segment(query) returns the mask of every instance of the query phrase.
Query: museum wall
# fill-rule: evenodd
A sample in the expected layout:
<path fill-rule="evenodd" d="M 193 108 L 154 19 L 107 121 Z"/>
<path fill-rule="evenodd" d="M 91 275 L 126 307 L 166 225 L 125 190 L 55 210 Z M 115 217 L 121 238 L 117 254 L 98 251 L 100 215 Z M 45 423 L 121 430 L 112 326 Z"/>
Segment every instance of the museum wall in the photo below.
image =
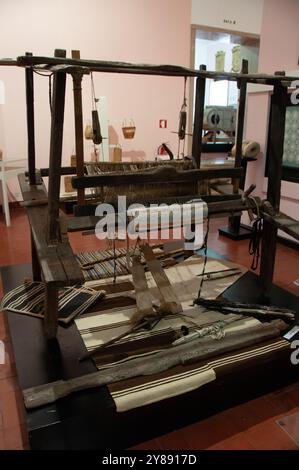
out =
<path fill-rule="evenodd" d="M 29 51 L 37 55 L 52 55 L 55 48 L 66 48 L 69 56 L 72 49 L 79 49 L 83 58 L 150 63 L 168 63 L 188 66 L 190 57 L 190 32 L 191 0 L 85 0 L 53 0 L 49 1 L 31 0 L 0 0 L 0 57 L 15 57 Z M 108 112 L 111 128 L 112 143 L 118 142 L 122 145 L 124 157 L 136 159 L 141 158 L 153 159 L 161 142 L 169 142 L 175 152 L 177 147 L 177 137 L 170 132 L 177 129 L 179 112 L 183 96 L 183 78 L 174 78 L 104 74 L 94 74 L 97 96 L 107 96 Z M 24 70 L 4 67 L 0 69 L 0 78 L 5 84 L 5 104 L 0 106 L 2 130 L 0 134 L 0 144 L 9 158 L 26 156 L 27 143 L 26 132 Z M 48 166 L 50 117 L 48 94 L 48 78 L 35 76 L 36 88 L 36 135 L 37 167 Z M 74 150 L 74 136 L 72 84 L 68 78 L 63 151 L 63 163 L 67 165 Z M 83 82 L 84 122 L 91 118 L 91 94 L 90 77 L 85 77 Z M 133 118 L 136 126 L 135 140 L 124 140 L 121 129 L 124 118 Z M 168 119 L 168 129 L 159 129 L 159 118 Z M 91 148 L 90 143 L 86 142 L 86 160 Z"/>
<path fill-rule="evenodd" d="M 192 0 L 192 6 L 191 19 L 193 24 L 221 29 L 228 29 L 232 31 L 237 31 L 245 33 L 260 34 L 263 11 L 263 0 L 209 0 L 208 2 L 205 0 Z"/>
<path fill-rule="evenodd" d="M 261 28 L 261 35 L 259 61 L 259 72 L 273 73 L 278 70 L 293 71 L 299 70 L 298 62 L 299 58 L 299 31 L 298 27 L 299 19 L 299 4 L 298 0 L 264 0 L 264 10 Z M 247 121 L 246 138 L 257 140 L 261 145 L 261 154 L 258 162 L 248 165 L 248 170 L 246 186 L 249 186 L 253 182 L 257 184 L 257 189 L 260 196 L 265 197 L 267 185 L 267 180 L 264 176 L 266 155 L 266 143 L 267 127 L 269 108 L 269 99 L 270 93 L 268 91 L 251 94 L 249 95 L 247 111 Z M 281 210 L 290 215 L 298 218 L 299 214 L 299 188 L 298 184 L 287 182 L 282 182 Z M 283 30 L 283 34 L 279 33 Z"/>

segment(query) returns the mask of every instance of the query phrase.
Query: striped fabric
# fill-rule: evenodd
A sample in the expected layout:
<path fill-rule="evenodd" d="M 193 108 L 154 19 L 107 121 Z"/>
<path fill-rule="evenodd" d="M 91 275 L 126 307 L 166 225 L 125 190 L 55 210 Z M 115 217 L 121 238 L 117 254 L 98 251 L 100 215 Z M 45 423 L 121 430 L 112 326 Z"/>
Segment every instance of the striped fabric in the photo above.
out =
<path fill-rule="evenodd" d="M 261 358 L 283 350 L 289 351 L 289 344 L 286 340 L 278 339 L 260 346 L 248 348 L 236 354 L 229 354 L 215 359 L 199 366 L 194 365 L 190 366 L 179 366 L 167 372 L 154 380 L 142 377 L 116 383 L 108 387 L 115 402 L 116 406 L 118 412 L 123 412 L 135 408 L 146 405 L 168 398 L 192 391 L 207 383 L 211 382 L 228 370 L 232 371 L 232 368 L 240 366 L 246 361 L 257 361 Z"/>
<path fill-rule="evenodd" d="M 234 317 L 236 315 L 224 315 L 218 312 L 208 311 L 199 306 L 192 306 L 192 301 L 197 294 L 202 266 L 202 261 L 199 257 L 184 262 L 180 265 L 167 269 L 167 275 L 182 305 L 184 316 L 178 315 L 173 315 L 163 318 L 151 331 L 143 330 L 127 336 L 107 347 L 93 357 L 95 364 L 99 370 L 106 370 L 117 364 L 130 363 L 134 358 L 152 356 L 154 362 L 155 354 L 164 349 L 173 341 L 173 337 L 180 329 L 182 325 L 188 326 L 191 332 L 210 323 L 217 322 Z M 289 347 L 286 341 L 280 339 L 264 344 L 260 344 L 239 351 L 190 365 L 180 365 L 163 372 L 148 376 L 136 377 L 111 384 L 108 387 L 119 412 L 146 405 L 194 390 L 210 382 L 235 367 L 243 367 L 246 361 L 257 361 L 264 356 L 273 354 Z M 109 308 L 108 304 L 97 312 L 87 313 L 76 320 L 76 324 L 87 350 L 90 351 L 112 339 L 126 332 L 131 326 L 130 319 L 136 311 L 136 303 L 126 307 L 115 307 Z M 203 284 L 202 295 L 206 298 L 217 298 L 247 270 L 226 261 L 209 259 L 206 268 L 206 272 L 216 272 L 225 268 L 239 268 L 240 270 L 236 275 L 219 279 L 213 278 Z M 253 318 L 245 317 L 225 326 L 225 331 L 240 331 L 257 325 L 261 322 Z M 150 291 L 153 299 L 158 299 L 157 287 L 150 272 L 146 272 L 146 276 Z M 105 289 L 105 280 L 99 280 L 98 285 Z M 127 283 L 131 281 L 131 276 L 127 275 L 123 278 Z M 96 281 L 88 283 L 96 288 Z M 127 292 L 122 289 L 121 296 Z"/>
<path fill-rule="evenodd" d="M 116 275 L 119 276 L 126 275 L 130 273 L 127 264 L 127 248 L 117 248 L 115 251 L 116 256 L 123 255 L 115 259 L 115 262 L 113 259 L 105 261 L 103 260 L 114 256 L 114 250 L 107 250 L 86 252 L 80 253 L 76 255 L 78 261 L 80 265 L 87 263 L 91 263 L 96 262 L 92 268 L 87 270 L 82 270 L 84 277 L 85 281 L 104 279 L 109 278 L 114 276 L 114 269 L 116 269 Z M 133 254 L 134 248 L 132 247 L 128 250 L 131 255 Z"/>
<path fill-rule="evenodd" d="M 44 315 L 45 293 L 45 284 L 38 282 L 26 282 L 7 293 L 2 299 L 0 309 L 42 318 Z M 58 317 L 60 322 L 67 323 L 84 312 L 98 300 L 105 296 L 105 291 L 97 291 L 88 287 L 80 286 L 78 287 L 68 287 L 62 288 L 59 292 Z"/>

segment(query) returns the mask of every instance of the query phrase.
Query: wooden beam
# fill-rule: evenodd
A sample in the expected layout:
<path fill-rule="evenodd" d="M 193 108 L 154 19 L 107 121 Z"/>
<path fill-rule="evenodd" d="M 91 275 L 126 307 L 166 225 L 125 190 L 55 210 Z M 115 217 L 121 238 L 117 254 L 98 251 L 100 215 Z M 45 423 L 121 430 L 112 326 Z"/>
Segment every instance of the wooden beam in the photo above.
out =
<path fill-rule="evenodd" d="M 84 176 L 85 169 L 84 168 L 84 151 L 83 128 L 83 122 L 82 99 L 82 81 L 83 75 L 82 71 L 79 69 L 72 73 L 73 85 L 74 112 L 75 124 L 75 132 L 76 154 L 76 158 L 77 176 L 80 177 Z M 84 188 L 78 188 L 77 192 L 78 204 L 83 206 L 85 203 L 85 193 Z M 76 50 L 72 50 L 72 59 L 80 59 L 80 51 Z"/>
<path fill-rule="evenodd" d="M 49 246 L 47 240 L 47 228 L 48 206 L 44 205 L 27 206 L 27 213 L 31 229 L 33 244 L 36 257 L 34 271 L 38 265 L 40 266 L 41 276 L 44 282 L 52 284 L 58 287 L 67 285 L 82 284 L 84 281 L 82 273 L 68 240 L 63 240 Z M 19 174 L 19 181 L 24 201 L 30 201 L 35 199 L 37 203 L 39 199 L 44 201 L 47 196 L 47 192 L 43 183 L 36 186 L 31 185 L 24 174 Z"/>
<path fill-rule="evenodd" d="M 273 85 L 280 82 L 285 86 L 289 86 L 292 82 L 298 79 L 298 77 L 277 75 L 257 74 L 251 74 L 245 75 L 238 73 L 227 72 L 201 71 L 195 70 L 190 68 L 172 65 L 138 64 L 133 63 L 93 60 L 62 59 L 57 57 L 33 56 L 34 57 L 19 56 L 17 59 L 17 66 L 37 65 L 49 67 L 55 65 L 71 65 L 79 67 L 86 67 L 91 71 L 113 73 L 141 74 L 146 75 L 175 76 L 183 77 L 187 76 L 194 77 L 198 76 L 218 80 L 223 80 L 236 81 L 240 78 L 246 78 L 248 83 L 256 83 Z"/>
<path fill-rule="evenodd" d="M 48 207 L 47 236 L 49 244 L 57 242 L 60 238 L 59 213 L 60 184 L 61 176 L 60 172 L 62 155 L 63 129 L 65 101 L 66 73 L 60 72 L 54 75 L 52 106 L 51 132 L 50 145 L 49 178 L 48 191 L 49 202 Z M 56 50 L 54 55 L 66 56 L 66 51 Z"/>
<path fill-rule="evenodd" d="M 32 67 L 26 67 L 25 71 L 26 93 L 26 104 L 27 126 L 28 154 L 28 168 L 29 172 L 30 184 L 33 185 L 36 183 L 35 162 L 35 134 L 34 111 L 34 76 Z M 27 52 L 26 55 L 28 56 L 32 56 L 32 53 Z"/>
<path fill-rule="evenodd" d="M 279 212 L 274 215 L 270 215 L 264 212 L 263 211 L 263 216 L 264 220 L 265 220 L 278 229 L 279 229 L 286 233 L 294 238 L 299 241 L 299 221 L 296 220 L 287 215 L 280 212 Z"/>
<path fill-rule="evenodd" d="M 243 153 L 242 148 L 243 144 L 244 124 L 246 107 L 247 87 L 247 83 L 246 78 L 243 78 L 238 81 L 239 95 L 238 110 L 237 114 L 236 137 L 235 146 L 236 144 L 235 166 L 236 168 L 243 167 L 244 169 L 244 177 L 241 181 L 236 179 L 232 179 L 233 189 L 234 194 L 239 192 L 239 188 L 244 189 L 245 185 L 246 172 L 247 162 L 243 158 Z M 232 233 L 238 234 L 240 229 L 241 217 L 239 216 L 229 217 L 229 228 Z M 247 75 L 248 73 L 248 61 L 243 59 L 242 64 L 242 74 Z"/>
<path fill-rule="evenodd" d="M 134 256 L 132 262 L 132 274 L 136 297 L 137 312 L 133 316 L 131 320 L 133 324 L 140 322 L 143 318 L 147 316 L 152 316 L 156 314 L 153 308 L 152 299 L 148 286 L 145 274 L 144 267 L 141 263 L 139 257 Z"/>
<path fill-rule="evenodd" d="M 193 181 L 215 178 L 228 178 L 232 177 L 237 178 L 241 178 L 243 174 L 243 168 L 228 168 L 206 169 L 199 169 L 178 171 L 174 167 L 168 166 L 164 166 L 152 171 L 136 172 L 128 172 L 124 174 L 114 173 L 105 173 L 98 175 L 90 175 L 82 177 L 72 177 L 72 184 L 74 188 L 92 188 L 102 186 L 114 186 L 136 184 L 159 183 L 164 184 Z"/>
<path fill-rule="evenodd" d="M 50 339 L 54 339 L 57 335 L 58 321 L 58 310 L 59 292 L 57 287 L 47 283 L 45 287 L 46 291 L 45 305 L 44 322 L 44 330 L 46 338 Z"/>
<path fill-rule="evenodd" d="M 281 188 L 282 165 L 285 127 L 285 120 L 287 100 L 287 90 L 279 82 L 274 85 L 274 89 L 271 101 L 271 108 L 269 128 L 269 134 L 270 136 L 268 153 L 269 157 L 267 198 L 273 207 L 275 211 L 279 211 Z M 262 249 L 260 275 L 264 298 L 269 298 L 273 279 L 276 252 L 277 232 L 277 228 L 265 219 L 263 225 Z"/>
<path fill-rule="evenodd" d="M 205 95 L 206 81 L 205 77 L 197 77 L 196 82 L 195 112 L 194 115 L 193 137 L 192 144 L 192 155 L 196 163 L 197 168 L 200 168 L 201 162 L 202 141 L 203 125 L 204 111 Z M 200 69 L 201 71 L 206 70 L 206 66 L 201 64 Z"/>
<path fill-rule="evenodd" d="M 160 305 L 161 312 L 166 313 L 176 314 L 182 312 L 182 307 L 170 282 L 164 270 L 161 265 L 160 261 L 156 258 L 151 247 L 147 244 L 140 246 L 141 251 L 144 255 L 147 265 L 151 273 L 158 288 L 160 294 L 160 298 L 161 306 Z"/>

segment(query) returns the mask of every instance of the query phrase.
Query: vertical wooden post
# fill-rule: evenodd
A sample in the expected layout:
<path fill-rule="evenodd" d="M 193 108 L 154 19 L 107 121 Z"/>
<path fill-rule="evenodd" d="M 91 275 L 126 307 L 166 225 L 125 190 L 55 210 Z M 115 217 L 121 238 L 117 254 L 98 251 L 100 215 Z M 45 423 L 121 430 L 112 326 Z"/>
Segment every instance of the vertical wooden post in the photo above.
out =
<path fill-rule="evenodd" d="M 267 199 L 275 209 L 279 211 L 281 190 L 282 162 L 283 156 L 285 125 L 285 119 L 287 100 L 287 88 L 283 86 L 279 81 L 274 86 L 273 94 L 271 99 L 272 103 L 271 108 L 269 128 L 270 135 L 268 153 L 268 178 Z M 277 235 L 277 228 L 272 225 L 264 219 L 263 226 L 262 248 L 260 276 L 263 294 L 264 298 L 269 299 L 273 278 L 275 262 Z"/>
<path fill-rule="evenodd" d="M 39 282 L 42 280 L 41 277 L 41 270 L 39 261 L 37 253 L 36 248 L 32 234 L 31 235 L 31 250 L 32 264 L 32 268 L 33 280 L 37 282 Z"/>
<path fill-rule="evenodd" d="M 25 72 L 26 100 L 27 133 L 27 157 L 28 161 L 29 183 L 31 185 L 36 185 L 36 175 L 35 152 L 35 133 L 34 110 L 34 76 L 32 67 L 26 67 Z M 41 271 L 36 249 L 32 235 L 31 236 L 31 249 L 33 281 L 41 281 Z M 27 51 L 26 56 L 32 56 L 32 53 L 28 52 Z"/>
<path fill-rule="evenodd" d="M 54 285 L 50 284 L 46 284 L 46 295 L 45 304 L 44 325 L 44 329 L 45 335 L 48 339 L 52 339 L 56 337 L 57 333 L 58 321 L 58 287 Z"/>
<path fill-rule="evenodd" d="M 83 129 L 83 123 L 82 100 L 82 80 L 83 74 L 79 69 L 78 71 L 72 73 L 73 85 L 74 106 L 75 128 L 76 155 L 77 176 L 84 176 L 84 152 Z M 85 192 L 84 188 L 77 189 L 78 205 L 85 205 Z M 80 59 L 80 51 L 72 51 L 72 59 Z"/>
<path fill-rule="evenodd" d="M 30 185 L 36 185 L 36 177 L 35 170 L 36 172 L 35 163 L 35 136 L 34 113 L 34 80 L 33 71 L 32 67 L 26 67 L 25 72 L 26 94 L 26 102 L 27 124 L 28 153 L 28 159 L 29 181 Z M 27 52 L 25 56 L 32 56 L 32 53 Z"/>
<path fill-rule="evenodd" d="M 54 75 L 52 107 L 51 133 L 50 146 L 49 176 L 48 193 L 48 230 L 47 232 L 49 245 L 58 241 L 60 237 L 59 210 L 60 187 L 63 134 L 64 110 L 65 102 L 66 73 L 62 71 L 57 71 Z M 55 50 L 55 57 L 66 57 L 66 51 L 62 50 Z"/>
<path fill-rule="evenodd" d="M 195 160 L 197 168 L 200 168 L 201 162 L 202 139 L 203 125 L 204 109 L 205 97 L 206 77 L 197 77 L 196 82 L 195 112 L 194 117 L 193 135 L 192 146 L 192 155 Z M 201 64 L 200 69 L 202 71 L 206 70 L 206 66 Z"/>
<path fill-rule="evenodd" d="M 237 118 L 236 135 L 235 146 L 236 144 L 235 167 L 242 167 L 242 149 L 244 129 L 245 112 L 246 106 L 247 83 L 246 79 L 242 78 L 238 82 L 239 92 L 239 98 Z M 239 234 L 241 217 L 239 216 L 229 217 L 229 231 L 237 236 L 238 232 Z M 232 181 L 233 185 L 233 192 L 238 194 L 239 188 L 244 189 L 245 181 L 245 174 L 242 183 L 235 179 Z M 248 74 L 248 61 L 243 59 L 241 73 L 244 74 Z"/>

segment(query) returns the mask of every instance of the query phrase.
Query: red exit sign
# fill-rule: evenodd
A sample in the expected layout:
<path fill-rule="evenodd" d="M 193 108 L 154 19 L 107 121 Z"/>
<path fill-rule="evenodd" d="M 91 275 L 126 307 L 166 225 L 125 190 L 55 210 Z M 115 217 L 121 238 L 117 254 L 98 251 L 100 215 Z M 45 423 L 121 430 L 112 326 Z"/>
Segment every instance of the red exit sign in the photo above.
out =
<path fill-rule="evenodd" d="M 167 120 L 165 119 L 160 119 L 159 122 L 159 128 L 164 129 L 168 128 L 167 127 Z"/>

